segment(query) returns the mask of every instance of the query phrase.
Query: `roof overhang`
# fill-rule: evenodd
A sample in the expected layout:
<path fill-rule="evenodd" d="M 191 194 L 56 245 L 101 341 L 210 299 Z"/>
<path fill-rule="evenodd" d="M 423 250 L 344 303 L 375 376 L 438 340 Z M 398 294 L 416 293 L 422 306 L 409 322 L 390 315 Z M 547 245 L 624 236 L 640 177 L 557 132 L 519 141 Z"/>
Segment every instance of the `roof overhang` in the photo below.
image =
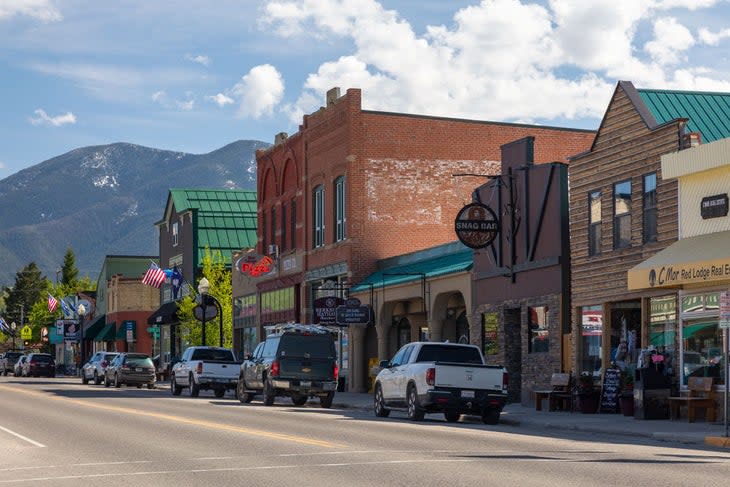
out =
<path fill-rule="evenodd" d="M 716 284 L 720 282 L 730 280 L 730 231 L 725 231 L 682 239 L 678 241 L 632 268 L 628 272 L 628 290 L 635 290 L 651 288 L 677 288 L 690 284 Z"/>

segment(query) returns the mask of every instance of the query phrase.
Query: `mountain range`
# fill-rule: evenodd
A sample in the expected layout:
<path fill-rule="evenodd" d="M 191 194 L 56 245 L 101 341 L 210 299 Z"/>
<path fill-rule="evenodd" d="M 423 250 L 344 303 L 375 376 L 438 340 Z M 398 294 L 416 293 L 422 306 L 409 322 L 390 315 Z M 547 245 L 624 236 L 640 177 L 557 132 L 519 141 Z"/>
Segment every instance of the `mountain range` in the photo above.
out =
<path fill-rule="evenodd" d="M 47 278 L 55 281 L 57 268 L 61 266 L 67 248 L 73 248 L 80 276 L 88 275 L 95 280 L 106 255 L 158 255 L 158 235 L 154 223 L 162 219 L 168 192 L 170 188 L 203 188 L 256 189 L 256 150 L 269 147 L 268 143 L 252 140 L 239 140 L 207 154 L 193 154 L 148 148 L 128 143 L 117 143 L 79 148 L 27 168 L 0 181 L 0 285 L 13 285 L 16 273 L 33 260 Z"/>

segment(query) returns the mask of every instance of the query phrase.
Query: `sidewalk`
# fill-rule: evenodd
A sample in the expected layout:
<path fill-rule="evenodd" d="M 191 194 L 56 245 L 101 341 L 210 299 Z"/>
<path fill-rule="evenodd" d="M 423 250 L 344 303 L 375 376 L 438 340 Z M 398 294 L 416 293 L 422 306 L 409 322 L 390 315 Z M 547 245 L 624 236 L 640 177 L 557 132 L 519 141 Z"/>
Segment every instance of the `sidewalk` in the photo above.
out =
<path fill-rule="evenodd" d="M 526 407 L 519 404 L 508 404 L 501 415 L 500 424 L 531 428 L 565 430 L 649 438 L 657 440 L 690 444 L 707 444 L 713 446 L 730 448 L 730 444 L 724 436 L 724 422 L 707 423 L 702 420 L 690 424 L 685 418 L 678 420 L 643 420 L 616 414 L 582 414 L 578 412 L 546 411 L 536 411 L 534 407 Z M 372 394 L 338 392 L 335 396 L 334 405 L 338 407 L 372 410 Z"/>

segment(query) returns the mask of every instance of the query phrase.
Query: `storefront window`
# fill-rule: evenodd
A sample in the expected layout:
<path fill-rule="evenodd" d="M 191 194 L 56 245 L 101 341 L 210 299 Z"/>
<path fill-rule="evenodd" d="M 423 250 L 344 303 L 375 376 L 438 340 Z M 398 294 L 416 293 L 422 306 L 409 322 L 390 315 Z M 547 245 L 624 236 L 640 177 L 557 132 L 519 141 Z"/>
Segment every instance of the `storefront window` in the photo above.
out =
<path fill-rule="evenodd" d="M 682 383 L 687 385 L 688 377 L 712 377 L 714 384 L 725 384 L 725 368 L 723 354 L 722 330 L 719 326 L 719 292 L 712 292 L 685 296 L 681 297 L 682 323 Z"/>
<path fill-rule="evenodd" d="M 549 346 L 548 311 L 548 306 L 543 306 L 539 307 L 528 307 L 529 319 L 529 330 L 528 353 L 534 353 L 549 352 Z"/>
<path fill-rule="evenodd" d="M 498 317 L 497 313 L 491 312 L 482 314 L 483 340 L 483 354 L 486 356 L 497 355 L 499 350 L 497 338 L 498 332 Z"/>
<path fill-rule="evenodd" d="M 603 310 L 601 305 L 591 306 L 581 308 L 580 316 L 581 316 L 580 338 L 581 352 L 580 361 L 581 371 L 589 372 L 600 373 L 601 367 L 602 334 L 603 332 Z"/>
<path fill-rule="evenodd" d="M 656 298 L 650 298 L 649 333 L 649 346 L 653 346 L 660 353 L 664 355 L 668 374 L 672 375 L 676 373 L 675 369 L 678 362 L 676 354 L 677 314 L 676 298 L 672 296 Z"/>

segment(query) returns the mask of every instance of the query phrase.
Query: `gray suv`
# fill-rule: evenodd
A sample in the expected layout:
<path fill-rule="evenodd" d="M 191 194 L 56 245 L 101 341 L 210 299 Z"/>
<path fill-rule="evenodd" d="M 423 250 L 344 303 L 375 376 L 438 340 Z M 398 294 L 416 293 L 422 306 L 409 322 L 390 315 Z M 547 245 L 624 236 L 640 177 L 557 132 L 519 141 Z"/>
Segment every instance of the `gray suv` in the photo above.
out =
<path fill-rule="evenodd" d="M 83 365 L 81 373 L 81 379 L 83 384 L 87 384 L 88 382 L 93 380 L 94 384 L 99 385 L 104 381 L 106 368 L 114 359 L 119 354 L 115 352 L 110 352 L 102 351 L 94 354 L 87 363 Z"/>
<path fill-rule="evenodd" d="M 14 367 L 18 360 L 23 355 L 23 352 L 9 351 L 4 354 L 0 360 L 0 374 L 7 376 L 9 373 L 14 372 Z"/>

